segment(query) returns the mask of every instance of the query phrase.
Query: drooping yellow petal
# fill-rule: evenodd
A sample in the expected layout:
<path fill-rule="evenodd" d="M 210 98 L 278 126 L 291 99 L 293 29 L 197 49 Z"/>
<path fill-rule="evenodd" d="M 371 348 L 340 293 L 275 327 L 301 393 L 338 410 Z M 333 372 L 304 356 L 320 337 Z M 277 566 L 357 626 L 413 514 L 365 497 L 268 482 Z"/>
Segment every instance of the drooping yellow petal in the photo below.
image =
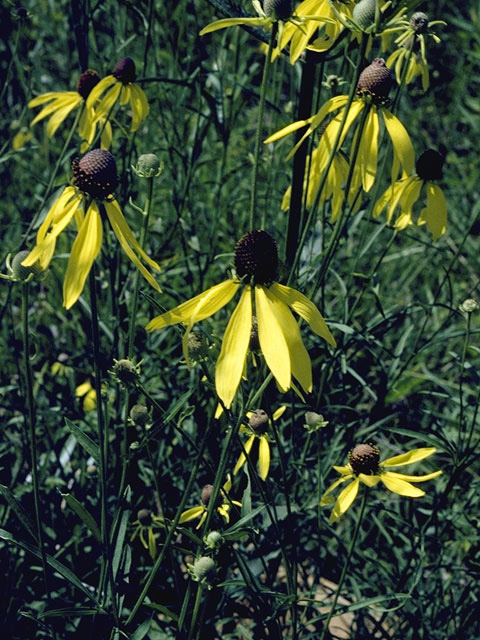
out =
<path fill-rule="evenodd" d="M 363 132 L 358 155 L 358 160 L 360 164 L 362 177 L 362 183 L 364 191 L 368 192 L 374 184 L 377 167 L 378 146 L 379 124 L 378 113 L 374 107 L 372 107 L 367 117 Z"/>
<path fill-rule="evenodd" d="M 246 457 L 243 451 L 240 455 L 238 460 L 233 471 L 233 475 L 236 475 L 241 468 L 242 468 L 246 461 Z M 247 455 L 249 454 L 256 437 L 253 433 L 247 441 L 244 446 L 245 451 Z"/>
<path fill-rule="evenodd" d="M 268 298 L 265 286 L 255 285 L 255 297 L 256 313 L 258 324 L 258 334 L 260 347 L 266 362 L 282 391 L 286 391 L 290 387 L 291 381 L 291 364 L 289 347 L 281 325 L 277 318 L 277 305 Z"/>
<path fill-rule="evenodd" d="M 286 409 L 287 408 L 286 405 L 282 405 L 273 413 L 272 417 L 273 421 L 275 421 L 279 419 L 282 416 Z"/>
<path fill-rule="evenodd" d="M 252 324 L 252 313 L 251 288 L 246 286 L 226 328 L 219 357 L 217 361 L 215 373 L 215 382 L 216 392 L 227 408 L 230 408 L 241 380 L 251 336 Z"/>
<path fill-rule="evenodd" d="M 335 470 L 339 473 L 343 475 L 349 475 L 353 477 L 353 472 L 352 467 L 348 464 L 344 466 L 338 466 L 334 465 L 333 468 Z"/>
<path fill-rule="evenodd" d="M 344 488 L 338 497 L 329 519 L 330 525 L 334 522 L 349 509 L 356 497 L 357 496 L 360 482 L 358 478 L 355 478 L 348 486 Z"/>
<path fill-rule="evenodd" d="M 82 102 L 82 97 L 76 92 L 65 92 L 57 94 L 51 94 L 55 98 L 48 98 L 53 100 L 52 102 L 44 107 L 35 117 L 30 124 L 31 127 L 39 121 L 45 118 L 60 109 L 68 107 L 72 110 Z M 29 104 L 30 107 L 37 106 L 32 103 L 36 100 L 34 98 Z M 37 102 L 37 104 L 41 104 L 41 102 Z M 40 98 L 45 96 L 39 96 Z M 47 100 L 43 100 L 44 103 Z"/>
<path fill-rule="evenodd" d="M 28 102 L 28 107 L 31 108 L 35 107 L 50 101 L 63 99 L 66 95 L 71 97 L 75 96 L 82 97 L 75 91 L 68 92 L 64 91 L 59 92 L 47 92 L 36 97 L 32 99 Z"/>
<path fill-rule="evenodd" d="M 320 506 L 326 506 L 333 503 L 334 498 L 329 495 L 336 489 L 336 487 L 348 480 L 353 479 L 353 473 L 350 472 L 349 474 L 341 477 L 334 481 L 323 494 L 320 500 Z"/>
<path fill-rule="evenodd" d="M 215 313 L 227 304 L 233 297 L 237 291 L 240 283 L 230 279 L 214 286 L 191 299 L 179 305 L 173 309 L 152 319 L 146 326 L 147 331 L 157 330 L 172 325 L 182 322 L 189 323 L 193 313 L 196 309 L 199 302 L 204 300 L 205 304 L 196 314 L 196 321 L 200 321 L 207 318 Z"/>
<path fill-rule="evenodd" d="M 265 481 L 268 475 L 270 464 L 270 449 L 268 440 L 263 434 L 259 440 L 259 458 L 258 460 L 259 474 L 262 480 Z"/>
<path fill-rule="evenodd" d="M 302 340 L 299 327 L 297 322 L 291 313 L 287 304 L 275 296 L 275 292 L 266 288 L 265 293 L 275 310 L 276 316 L 286 340 L 290 354 L 291 368 L 292 374 L 300 384 L 305 392 L 312 392 L 312 371 L 310 358 Z"/>
<path fill-rule="evenodd" d="M 158 291 L 162 290 L 151 274 L 139 260 L 137 253 L 149 264 L 159 270 L 159 265 L 154 261 L 148 257 L 138 244 L 133 235 L 124 218 L 117 202 L 114 200 L 104 202 L 106 212 L 113 230 L 123 250 L 150 285 Z"/>
<path fill-rule="evenodd" d="M 336 342 L 320 312 L 314 304 L 303 294 L 297 290 L 279 283 L 273 283 L 270 288 L 274 296 L 289 306 L 301 317 L 305 320 L 313 331 L 328 342 L 331 346 L 336 347 Z"/>
<path fill-rule="evenodd" d="M 420 448 L 412 450 L 403 454 L 398 455 L 387 459 L 380 463 L 380 467 L 390 468 L 404 465 L 413 463 L 419 461 L 428 457 L 437 451 L 435 447 L 428 447 L 426 448 Z"/>
<path fill-rule="evenodd" d="M 86 101 L 86 105 L 88 109 L 95 108 L 95 104 L 100 98 L 104 91 L 113 84 L 117 83 L 117 79 L 112 75 L 108 75 L 99 81 L 93 88 L 90 92 L 88 96 Z"/>
<path fill-rule="evenodd" d="M 103 235 L 102 224 L 97 204 L 92 202 L 83 221 L 73 245 L 68 263 L 64 281 L 63 290 L 64 306 L 68 309 L 72 307 L 78 299 L 83 290 L 88 275 L 93 263 L 101 248 Z"/>
<path fill-rule="evenodd" d="M 131 130 L 132 132 L 137 131 L 142 122 L 146 119 L 149 113 L 149 106 L 148 101 L 144 92 L 137 84 L 132 84 L 130 88 L 130 103 L 132 110 L 132 119 Z"/>
<path fill-rule="evenodd" d="M 428 182 L 426 183 L 427 197 L 427 206 L 421 212 L 419 217 L 418 224 L 422 224 L 426 223 L 432 235 L 433 240 L 436 241 L 439 237 L 445 233 L 447 220 L 447 205 L 445 197 L 441 188 L 437 185 Z"/>
<path fill-rule="evenodd" d="M 46 128 L 46 132 L 48 137 L 52 137 L 63 122 L 69 114 L 78 104 L 73 103 L 68 105 L 64 106 L 53 113 L 48 122 Z"/>
<path fill-rule="evenodd" d="M 380 476 L 378 475 L 371 475 L 360 473 L 358 475 L 359 480 L 364 484 L 370 488 L 371 488 L 377 485 L 380 480 Z"/>
<path fill-rule="evenodd" d="M 186 522 L 190 521 L 199 517 L 206 511 L 204 505 L 198 505 L 200 506 L 193 507 L 187 510 L 182 513 L 179 519 L 179 523 L 182 524 Z"/>
<path fill-rule="evenodd" d="M 405 172 L 409 175 L 413 173 L 415 161 L 413 145 L 405 128 L 398 118 L 391 113 L 388 109 L 382 106 L 381 111 L 383 115 L 385 125 L 392 142 L 394 152 L 398 158 Z M 394 183 L 396 176 L 392 180 Z"/>
<path fill-rule="evenodd" d="M 409 482 L 422 482 L 430 480 L 435 478 L 442 474 L 442 470 L 437 470 L 437 471 L 426 474 L 419 476 L 413 476 L 405 474 L 402 474 L 390 471 L 385 471 L 382 475 L 392 478 L 402 480 Z"/>
<path fill-rule="evenodd" d="M 95 106 L 91 103 L 89 101 L 91 94 L 87 100 L 87 106 L 94 106 L 96 116 L 96 120 L 110 117 L 113 107 L 116 103 L 122 91 L 123 87 L 122 83 L 116 82 L 105 94 L 98 104 Z M 96 89 L 99 85 L 96 85 L 91 93 Z"/>
<path fill-rule="evenodd" d="M 261 26 L 267 27 L 272 23 L 269 19 L 258 17 L 241 17 L 239 18 L 227 18 L 216 21 L 205 26 L 199 33 L 200 36 L 222 29 L 238 25 Z"/>
<path fill-rule="evenodd" d="M 396 478 L 390 476 L 388 473 L 389 472 L 381 474 L 381 480 L 387 489 L 395 493 L 403 496 L 412 497 L 420 497 L 426 494 L 425 492 L 406 481 Z"/>

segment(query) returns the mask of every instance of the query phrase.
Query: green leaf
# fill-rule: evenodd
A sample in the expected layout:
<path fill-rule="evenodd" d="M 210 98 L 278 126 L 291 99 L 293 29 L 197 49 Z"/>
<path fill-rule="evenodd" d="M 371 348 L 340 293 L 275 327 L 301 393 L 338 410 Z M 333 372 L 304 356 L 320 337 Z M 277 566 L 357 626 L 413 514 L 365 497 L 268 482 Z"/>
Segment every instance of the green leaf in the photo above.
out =
<path fill-rule="evenodd" d="M 75 437 L 79 444 L 86 450 L 89 455 L 93 457 L 98 464 L 101 460 L 99 447 L 95 441 L 89 436 L 79 427 L 67 418 L 65 418 L 65 422 L 67 427 L 72 433 Z"/>
<path fill-rule="evenodd" d="M 90 591 L 70 569 L 53 557 L 46 553 L 46 561 L 48 565 L 58 573 L 74 587 L 80 591 L 99 606 L 94 595 Z M 28 544 L 17 539 L 11 534 L 3 529 L 0 529 L 0 538 L 14 545 L 41 560 L 41 554 L 39 550 L 31 545 Z M 104 610 L 99 608 L 102 612 Z"/>
<path fill-rule="evenodd" d="M 146 636 L 150 629 L 151 623 L 151 619 L 145 621 L 136 629 L 134 633 L 129 636 L 130 640 L 142 640 Z"/>
<path fill-rule="evenodd" d="M 22 506 L 17 500 L 9 488 L 3 485 L 0 485 L 0 492 L 3 496 L 7 502 L 9 506 L 14 512 L 17 516 L 23 525 L 33 538 L 37 541 L 37 536 L 36 536 L 33 523 L 27 513 Z"/>
<path fill-rule="evenodd" d="M 80 518 L 99 542 L 101 542 L 101 533 L 99 528 L 94 518 L 84 506 L 71 494 L 66 494 L 60 493 L 62 497 L 71 508 Z"/>
<path fill-rule="evenodd" d="M 144 603 L 144 606 L 146 606 L 160 612 L 166 616 L 173 621 L 176 622 L 178 621 L 178 615 L 177 615 L 164 606 L 156 603 Z"/>
<path fill-rule="evenodd" d="M 51 610 L 45 611 L 37 614 L 37 618 L 41 620 L 45 618 L 54 617 L 77 617 L 98 615 L 100 614 L 104 615 L 108 612 L 95 608 L 79 607 L 77 608 L 62 608 Z"/>

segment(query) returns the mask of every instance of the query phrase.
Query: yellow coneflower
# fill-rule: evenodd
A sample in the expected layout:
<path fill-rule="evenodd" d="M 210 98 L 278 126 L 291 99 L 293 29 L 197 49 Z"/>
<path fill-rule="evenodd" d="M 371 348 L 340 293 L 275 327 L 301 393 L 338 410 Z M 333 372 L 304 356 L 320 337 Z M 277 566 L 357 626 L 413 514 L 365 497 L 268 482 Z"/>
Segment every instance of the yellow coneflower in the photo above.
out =
<path fill-rule="evenodd" d="M 129 104 L 132 114 L 131 131 L 136 132 L 149 113 L 149 105 L 145 94 L 141 88 L 136 82 L 136 69 L 134 61 L 128 57 L 120 59 L 116 64 L 112 74 L 105 77 L 92 89 L 87 100 L 87 107 L 95 109 L 96 119 L 109 118 L 112 110 L 117 102 L 121 105 Z"/>
<path fill-rule="evenodd" d="M 156 330 L 182 322 L 188 325 L 183 341 L 184 358 L 188 361 L 188 337 L 195 323 L 209 317 L 228 304 L 238 291 L 242 289 L 241 297 L 227 325 L 216 367 L 215 380 L 217 394 L 228 409 L 231 405 L 242 377 L 251 338 L 253 311 L 252 297 L 254 297 L 260 349 L 281 391 L 285 391 L 292 387 L 293 376 L 307 393 L 312 390 L 312 379 L 311 362 L 302 340 L 298 324 L 290 311 L 289 306 L 307 322 L 312 330 L 334 347 L 335 341 L 318 309 L 308 298 L 298 291 L 275 281 L 278 267 L 278 256 L 276 243 L 270 234 L 262 230 L 257 230 L 248 233 L 240 239 L 235 248 L 235 262 L 236 276 L 210 288 L 199 295 L 150 321 L 146 327 L 147 331 Z"/>
<path fill-rule="evenodd" d="M 83 108 L 78 125 L 79 134 L 84 141 L 84 145 L 89 146 L 95 138 L 97 123 L 102 127 L 101 138 L 101 147 L 106 150 L 110 147 L 112 139 L 112 131 L 110 123 L 105 121 L 96 114 L 92 106 L 87 105 L 87 100 L 93 89 L 101 81 L 99 76 L 94 70 L 87 70 L 80 75 L 76 91 L 49 92 L 41 95 L 29 101 L 28 106 L 33 108 L 41 105 L 45 105 L 32 121 L 30 127 L 45 118 L 49 118 L 46 129 L 48 137 L 52 137 L 59 127 L 72 111 L 78 108 Z"/>
<path fill-rule="evenodd" d="M 191 508 L 183 512 L 180 517 L 179 522 L 181 524 L 200 518 L 200 520 L 196 528 L 199 529 L 207 517 L 208 506 L 213 490 L 213 485 L 208 484 L 203 487 L 201 494 L 201 504 Z M 227 480 L 223 486 L 217 499 L 216 510 L 223 518 L 228 525 L 230 518 L 230 513 L 231 504 L 241 507 L 242 503 L 235 500 L 229 500 L 227 496 L 231 489 L 232 483 L 230 475 L 228 475 Z"/>
<path fill-rule="evenodd" d="M 358 147 L 358 151 L 355 162 L 364 190 L 368 192 L 373 185 L 376 176 L 380 125 L 380 115 L 391 139 L 394 153 L 392 168 L 393 181 L 397 177 L 400 165 L 408 175 L 412 172 L 414 165 L 414 152 L 412 143 L 404 126 L 385 106 L 392 83 L 392 75 L 382 58 L 375 58 L 372 63 L 361 72 L 357 86 L 357 97 L 351 104 L 340 135 L 337 148 L 340 148 L 347 134 L 362 112 L 366 116 Z M 267 138 L 264 143 L 271 143 L 309 124 L 306 131 L 286 158 L 290 158 L 297 150 L 303 142 L 322 122 L 329 114 L 340 109 L 336 116 L 327 125 L 321 137 L 318 147 L 317 171 L 324 172 L 346 113 L 344 108 L 348 101 L 348 95 L 340 95 L 329 99 L 315 116 L 291 124 Z"/>
<path fill-rule="evenodd" d="M 64 306 L 68 309 L 77 301 L 83 289 L 92 265 L 102 246 L 103 229 L 99 206 L 103 206 L 111 226 L 123 250 L 144 277 L 156 290 L 160 291 L 160 287 L 151 274 L 140 261 L 140 257 L 154 269 L 159 270 L 159 265 L 147 255 L 138 243 L 126 221 L 118 203 L 112 195 L 118 181 L 115 159 L 109 151 L 96 149 L 89 152 L 80 159 L 76 158 L 72 163 L 73 177 L 73 186 L 67 186 L 48 212 L 38 231 L 36 246 L 22 262 L 22 266 L 30 266 L 38 261 L 43 270 L 47 267 L 54 254 L 57 238 L 75 217 L 78 228 L 78 232 L 72 247 L 63 285 Z"/>
<path fill-rule="evenodd" d="M 324 493 L 320 502 L 321 506 L 331 505 L 335 500 L 330 494 L 336 487 L 345 482 L 351 480 L 350 484 L 343 489 L 339 495 L 329 519 L 330 523 L 334 522 L 350 508 L 358 493 L 360 482 L 372 488 L 380 482 L 391 492 L 408 497 L 419 497 L 426 495 L 424 491 L 415 487 L 412 483 L 423 482 L 439 476 L 442 472 L 441 470 L 420 476 L 411 476 L 390 471 L 389 469 L 420 461 L 436 452 L 435 447 L 415 449 L 403 454 L 392 457 L 380 462 L 378 448 L 371 444 L 359 444 L 349 454 L 349 463 L 345 466 L 334 466 L 335 470 L 342 475 Z"/>

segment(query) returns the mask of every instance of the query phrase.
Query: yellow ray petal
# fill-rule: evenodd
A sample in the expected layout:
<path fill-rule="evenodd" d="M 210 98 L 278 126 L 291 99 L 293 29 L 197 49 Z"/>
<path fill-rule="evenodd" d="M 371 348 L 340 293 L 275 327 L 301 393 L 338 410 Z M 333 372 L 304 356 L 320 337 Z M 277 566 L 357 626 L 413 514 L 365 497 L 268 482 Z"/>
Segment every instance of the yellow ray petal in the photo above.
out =
<path fill-rule="evenodd" d="M 94 108 L 96 103 L 99 99 L 102 94 L 108 87 L 117 82 L 117 79 L 112 75 L 108 75 L 98 82 L 95 86 L 91 91 L 87 98 L 86 105 L 88 109 Z"/>
<path fill-rule="evenodd" d="M 271 289 L 265 289 L 265 292 L 276 312 L 276 316 L 286 340 L 290 355 L 292 374 L 300 384 L 305 392 L 311 392 L 312 388 L 312 374 L 310 358 L 302 340 L 298 324 L 289 310 L 288 305 L 279 299 Z"/>
<path fill-rule="evenodd" d="M 353 474 L 351 473 L 348 475 L 342 476 L 333 482 L 323 494 L 320 500 L 320 506 L 326 506 L 330 504 L 334 501 L 334 498 L 329 496 L 330 493 L 334 491 L 336 487 L 348 480 L 353 479 Z"/>
<path fill-rule="evenodd" d="M 133 115 L 131 129 L 132 132 L 137 130 L 142 122 L 146 119 L 149 113 L 149 105 L 144 91 L 136 84 L 132 84 L 130 90 L 131 91 L 130 98 L 130 102 Z"/>
<path fill-rule="evenodd" d="M 199 517 L 205 512 L 205 508 L 202 504 L 202 506 L 197 506 L 189 509 L 182 513 L 179 519 L 180 524 L 190 521 Z"/>
<path fill-rule="evenodd" d="M 90 206 L 73 244 L 65 276 L 63 288 L 64 306 L 68 309 L 72 307 L 78 299 L 84 287 L 84 285 L 93 263 L 101 248 L 103 235 L 102 224 L 97 204 L 94 201 Z"/>
<path fill-rule="evenodd" d="M 241 380 L 251 335 L 252 325 L 252 313 L 251 290 L 247 285 L 242 293 L 240 300 L 229 321 L 222 341 L 222 345 L 215 372 L 215 380 L 216 392 L 227 408 L 230 408 Z"/>
<path fill-rule="evenodd" d="M 378 475 L 369 475 L 361 473 L 358 476 L 359 480 L 365 484 L 367 486 L 371 488 L 372 487 L 376 486 L 380 480 L 380 476 Z"/>
<path fill-rule="evenodd" d="M 395 493 L 403 496 L 412 497 L 420 497 L 426 494 L 424 491 L 407 482 L 403 480 L 391 477 L 385 473 L 381 475 L 381 480 L 387 489 Z"/>
<path fill-rule="evenodd" d="M 216 21 L 205 26 L 199 33 L 200 36 L 222 29 L 238 25 L 261 26 L 267 27 L 272 23 L 268 19 L 260 17 L 241 17 L 239 18 L 227 18 Z"/>
<path fill-rule="evenodd" d="M 286 409 L 286 405 L 282 405 L 273 413 L 272 417 L 273 421 L 275 421 L 279 419 L 282 416 Z"/>
<path fill-rule="evenodd" d="M 94 108 L 95 112 L 95 116 L 96 120 L 110 117 L 111 111 L 113 107 L 116 103 L 121 93 L 123 86 L 119 81 L 106 92 L 104 96 L 100 101 Z M 92 104 L 87 101 L 87 107 Z M 92 90 L 92 93 L 98 86 Z"/>
<path fill-rule="evenodd" d="M 259 474 L 262 480 L 265 481 L 268 475 L 270 463 L 270 449 L 268 440 L 263 434 L 260 438 L 259 447 L 259 458 L 258 460 Z"/>
<path fill-rule="evenodd" d="M 402 480 L 409 482 L 422 482 L 430 480 L 442 474 L 442 470 L 437 470 L 437 471 L 426 474 L 419 476 L 413 476 L 405 474 L 402 474 L 390 471 L 386 471 L 381 475 L 391 478 Z"/>
<path fill-rule="evenodd" d="M 75 104 L 69 104 L 56 111 L 50 118 L 47 124 L 46 128 L 46 132 L 48 137 L 52 137 L 63 122 L 69 114 L 77 105 Z"/>
<path fill-rule="evenodd" d="M 439 237 L 445 233 L 447 220 L 447 205 L 445 197 L 441 188 L 437 185 L 430 183 L 426 183 L 427 195 L 427 206 L 421 212 L 419 217 L 418 224 L 422 224 L 426 223 L 432 235 L 433 240 L 436 241 Z"/>
<path fill-rule="evenodd" d="M 381 110 L 383 115 L 386 128 L 392 141 L 393 148 L 403 168 L 408 175 L 412 174 L 414 170 L 414 163 L 415 163 L 413 146 L 409 136 L 405 128 L 398 118 L 392 114 L 389 110 L 384 107 Z"/>
<path fill-rule="evenodd" d="M 375 108 L 372 107 L 366 121 L 359 150 L 359 158 L 362 175 L 362 183 L 364 191 L 369 192 L 374 183 L 377 167 L 378 146 L 379 124 L 378 114 Z"/>
<path fill-rule="evenodd" d="M 130 245 L 140 248 L 127 224 L 116 201 L 109 202 L 107 201 L 104 203 L 106 212 L 113 230 L 123 250 L 150 285 L 158 291 L 162 290 L 152 275 L 140 261 L 136 254 L 133 250 Z M 155 264 L 159 269 L 158 265 L 147 256 L 149 264 Z M 141 250 L 137 252 L 144 257 L 146 254 Z M 133 237 L 134 242 L 130 241 Z"/>
<path fill-rule="evenodd" d="M 61 91 L 63 92 L 48 92 L 40 95 L 32 99 L 28 103 L 28 107 L 32 108 L 53 100 L 61 100 L 64 96 L 68 96 L 72 97 L 75 96 L 82 97 L 75 91 L 67 92 Z"/>
<path fill-rule="evenodd" d="M 330 525 L 334 522 L 349 509 L 358 494 L 359 484 L 358 478 L 355 478 L 348 486 L 344 488 L 338 497 L 329 519 Z"/>
<path fill-rule="evenodd" d="M 403 454 L 398 455 L 387 459 L 380 463 L 380 467 L 390 468 L 403 465 L 408 464 L 419 461 L 428 457 L 437 451 L 435 447 L 428 447 L 426 448 L 420 448 L 412 450 Z"/>
<path fill-rule="evenodd" d="M 295 289 L 278 283 L 273 283 L 270 288 L 273 294 L 280 300 L 289 306 L 301 317 L 305 320 L 313 331 L 328 342 L 331 346 L 336 347 L 336 342 L 333 336 L 329 330 L 323 317 L 315 305 L 306 296 Z"/>
<path fill-rule="evenodd" d="M 30 127 L 34 125 L 39 121 L 45 118 L 53 113 L 58 110 L 70 107 L 70 110 L 75 109 L 74 108 L 83 101 L 81 97 L 77 92 L 72 92 L 72 96 L 59 96 L 55 99 L 48 105 L 45 106 L 35 117 L 30 124 Z"/>
<path fill-rule="evenodd" d="M 230 279 L 212 287 L 191 299 L 179 305 L 173 309 L 151 320 L 146 326 L 147 331 L 157 330 L 180 322 L 189 323 L 190 320 L 200 301 L 204 300 L 205 304 L 196 314 L 196 321 L 200 321 L 207 318 L 215 313 L 227 304 L 233 298 L 239 287 L 239 283 Z"/>
<path fill-rule="evenodd" d="M 258 324 L 258 333 L 260 346 L 266 362 L 282 391 L 286 391 L 290 387 L 291 381 L 291 368 L 290 353 L 286 339 L 276 314 L 277 310 L 276 305 L 268 298 L 265 286 L 255 285 L 255 296 L 256 312 Z"/>
<path fill-rule="evenodd" d="M 238 460 L 233 471 L 233 475 L 236 475 L 245 463 L 246 461 L 246 457 L 243 451 L 240 455 Z M 253 444 L 256 437 L 255 435 L 251 435 L 247 441 L 244 446 L 247 455 L 249 454 Z"/>

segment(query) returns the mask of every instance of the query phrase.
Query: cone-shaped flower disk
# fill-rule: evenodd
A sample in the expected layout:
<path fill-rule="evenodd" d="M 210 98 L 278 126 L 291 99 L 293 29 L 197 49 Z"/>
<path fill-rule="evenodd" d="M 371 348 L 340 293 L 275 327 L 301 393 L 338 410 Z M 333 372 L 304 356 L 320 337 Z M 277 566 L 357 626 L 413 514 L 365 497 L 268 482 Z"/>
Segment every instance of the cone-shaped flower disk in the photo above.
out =
<path fill-rule="evenodd" d="M 360 481 L 368 487 L 374 487 L 380 480 L 386 488 L 392 492 L 406 497 L 419 497 L 426 495 L 424 491 L 415 487 L 412 483 L 423 482 L 434 478 L 442 474 L 441 470 L 420 476 L 411 476 L 394 472 L 389 469 L 419 461 L 431 455 L 437 450 L 433 447 L 415 449 L 403 454 L 392 457 L 380 462 L 379 457 L 379 450 L 373 444 L 359 444 L 349 454 L 349 463 L 345 466 L 334 466 L 335 470 L 342 475 L 324 493 L 320 502 L 321 506 L 331 505 L 335 500 L 330 494 L 337 486 L 351 479 L 351 483 L 342 490 L 337 499 L 329 520 L 331 524 L 347 511 L 355 499 L 358 493 Z"/>
<path fill-rule="evenodd" d="M 112 134 L 111 125 L 107 121 L 103 127 L 103 120 L 99 119 L 93 108 L 86 105 L 86 101 L 92 90 L 100 81 L 98 74 L 92 70 L 86 70 L 79 78 L 76 91 L 50 92 L 41 95 L 31 100 L 28 104 L 29 108 L 45 105 L 32 121 L 30 127 L 45 118 L 49 117 L 46 129 L 48 137 L 52 137 L 63 122 L 71 112 L 78 108 L 82 108 L 78 129 L 79 134 L 87 146 L 93 142 L 95 136 L 97 122 L 102 125 L 101 142 L 101 147 L 107 149 L 111 146 Z"/>
<path fill-rule="evenodd" d="M 352 102 L 343 125 L 345 106 L 348 101 L 348 95 L 336 96 L 328 100 L 317 114 L 305 120 L 298 121 L 289 125 L 268 138 L 265 143 L 273 142 L 305 126 L 310 125 L 304 134 L 287 157 L 291 157 L 306 139 L 332 111 L 340 110 L 327 126 L 320 139 L 316 164 L 319 175 L 326 169 L 337 135 L 341 129 L 337 150 L 341 147 L 350 128 L 358 120 L 361 113 L 368 109 L 360 139 L 355 165 L 357 177 L 354 176 L 354 187 L 359 181 L 367 193 L 373 185 L 376 176 L 381 114 L 387 132 L 391 139 L 394 153 L 394 159 L 392 165 L 392 182 L 397 178 L 400 165 L 408 175 L 414 170 L 414 152 L 412 143 L 404 126 L 385 106 L 393 81 L 391 73 L 382 58 L 377 58 L 361 72 L 357 86 L 357 98 Z"/>
<path fill-rule="evenodd" d="M 447 213 L 447 206 L 445 197 L 441 188 L 436 182 L 442 177 L 442 169 L 444 162 L 443 156 L 435 150 L 427 149 L 418 159 L 416 165 L 416 173 L 397 181 L 387 189 L 377 202 L 373 211 L 374 217 L 378 217 L 387 206 L 387 223 L 391 222 L 395 210 L 400 207 L 400 214 L 395 222 L 395 228 L 401 230 L 414 223 L 412 217 L 412 209 L 415 203 L 419 199 L 424 186 L 427 194 L 427 203 L 420 213 L 417 221 L 418 225 L 426 224 L 432 234 L 433 240 L 437 240 L 446 231 Z"/>
<path fill-rule="evenodd" d="M 87 101 L 87 107 L 94 108 L 97 118 L 108 118 L 115 104 L 119 101 L 121 106 L 129 104 L 132 113 L 132 121 L 130 130 L 133 132 L 137 130 L 149 114 L 149 105 L 144 92 L 136 82 L 136 70 L 134 61 L 129 56 L 119 60 L 116 64 L 113 73 L 102 79 L 91 92 Z"/>
<path fill-rule="evenodd" d="M 48 212 L 38 231 L 36 245 L 27 258 L 22 262 L 22 266 L 30 266 L 38 260 L 43 269 L 47 267 L 53 256 L 58 236 L 69 225 L 74 217 L 78 227 L 78 232 L 72 247 L 63 286 L 64 306 L 69 309 L 79 298 L 92 265 L 102 246 L 103 228 L 99 205 L 103 206 L 111 226 L 123 250 L 149 283 L 156 289 L 160 290 L 159 286 L 151 274 L 140 261 L 140 257 L 154 269 L 159 270 L 159 265 L 147 256 L 136 240 L 123 215 L 119 205 L 112 195 L 118 181 L 116 165 L 113 155 L 106 150 L 94 149 L 79 160 L 75 159 L 72 164 L 73 174 L 73 186 L 67 186 Z"/>
<path fill-rule="evenodd" d="M 239 301 L 228 322 L 216 368 L 215 380 L 217 394 L 228 409 L 231 405 L 243 374 L 251 336 L 253 309 L 254 303 L 258 329 L 259 345 L 266 362 L 282 391 L 289 389 L 292 385 L 292 377 L 296 379 L 307 393 L 312 389 L 311 362 L 301 338 L 299 327 L 291 312 L 289 306 L 307 322 L 312 330 L 326 340 L 330 345 L 335 346 L 335 341 L 317 307 L 303 294 L 292 288 L 275 282 L 278 264 L 277 246 L 271 235 L 261 229 L 247 233 L 237 244 L 235 250 L 235 267 L 237 276 L 212 287 L 199 295 L 150 321 L 146 327 L 148 331 L 159 329 L 181 322 L 186 323 L 187 328 L 183 341 L 184 355 L 188 362 L 188 336 L 195 323 L 211 316 L 227 304 L 241 288 L 242 293 Z"/>

